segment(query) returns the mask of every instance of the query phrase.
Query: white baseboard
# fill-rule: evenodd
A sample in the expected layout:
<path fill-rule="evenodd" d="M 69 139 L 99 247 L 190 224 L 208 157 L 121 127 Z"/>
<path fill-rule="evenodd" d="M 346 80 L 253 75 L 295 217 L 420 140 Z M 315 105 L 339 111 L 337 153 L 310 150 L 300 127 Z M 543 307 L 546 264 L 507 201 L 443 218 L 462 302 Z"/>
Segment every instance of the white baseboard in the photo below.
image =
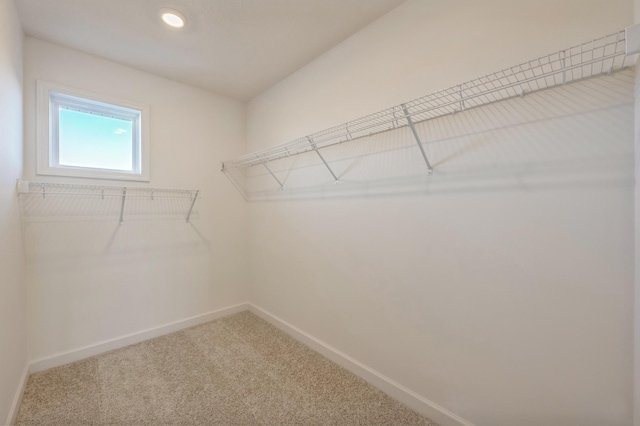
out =
<path fill-rule="evenodd" d="M 18 412 L 26 386 L 28 380 L 29 372 L 29 364 L 26 364 L 19 382 L 7 419 L 5 425 L 12 425 L 15 423 Z"/>
<path fill-rule="evenodd" d="M 247 302 L 221 309 L 168 324 L 62 353 L 32 361 L 28 365 L 24 372 L 9 415 L 9 425 L 14 421 L 27 382 L 28 374 L 45 370 L 73 362 L 187 328 L 243 311 L 249 310 L 255 314 L 324 356 L 362 378 L 390 396 L 443 426 L 475 426 L 471 423 L 435 403 L 396 382 L 364 364 L 285 321 L 251 303 Z"/>
<path fill-rule="evenodd" d="M 226 316 L 249 309 L 249 303 L 243 303 L 235 305 L 167 324 L 94 344 L 62 353 L 57 354 L 52 356 L 31 361 L 29 365 L 29 372 L 32 373 L 42 371 L 117 349 L 157 337 L 201 324 Z"/>
<path fill-rule="evenodd" d="M 251 303 L 248 303 L 250 311 L 329 359 L 360 377 L 387 394 L 425 416 L 443 426 L 474 426 L 472 423 L 458 416 L 444 408 L 414 392 L 335 348 L 308 334 L 300 329 Z"/>

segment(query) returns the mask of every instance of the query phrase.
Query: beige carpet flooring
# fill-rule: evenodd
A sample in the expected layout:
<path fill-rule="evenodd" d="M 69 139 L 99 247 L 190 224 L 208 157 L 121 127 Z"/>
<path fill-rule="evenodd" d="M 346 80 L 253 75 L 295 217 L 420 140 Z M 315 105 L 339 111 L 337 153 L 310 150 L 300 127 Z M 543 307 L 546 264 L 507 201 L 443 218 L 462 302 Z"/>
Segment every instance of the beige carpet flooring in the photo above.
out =
<path fill-rule="evenodd" d="M 436 425 L 249 312 L 243 312 L 198 326 L 32 375 L 29 379 L 17 419 L 17 425 L 358 425 Z"/>

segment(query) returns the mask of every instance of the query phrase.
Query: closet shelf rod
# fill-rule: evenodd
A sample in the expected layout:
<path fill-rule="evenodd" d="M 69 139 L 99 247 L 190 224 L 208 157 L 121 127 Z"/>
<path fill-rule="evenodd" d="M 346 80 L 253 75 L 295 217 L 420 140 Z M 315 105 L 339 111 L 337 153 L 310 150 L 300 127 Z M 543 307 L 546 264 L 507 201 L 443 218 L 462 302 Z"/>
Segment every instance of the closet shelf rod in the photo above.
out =
<path fill-rule="evenodd" d="M 48 183 L 38 182 L 22 181 L 18 180 L 17 185 L 18 195 L 39 194 L 66 196 L 88 196 L 113 197 L 121 197 L 124 187 L 120 186 L 105 186 L 74 184 Z M 198 194 L 197 198 L 202 198 L 199 194 L 199 190 L 161 188 L 135 187 L 125 187 L 129 191 L 126 198 L 149 198 L 153 200 L 157 198 L 176 198 L 193 199 L 194 194 Z"/>
<path fill-rule="evenodd" d="M 118 194 L 86 193 L 76 193 L 54 192 L 49 191 L 45 192 L 43 187 L 43 191 L 37 192 L 32 191 L 23 194 L 33 194 L 49 196 L 85 196 L 89 197 L 94 196 L 98 196 L 102 198 L 118 198 L 122 197 L 122 193 Z M 152 199 L 150 200 L 159 199 L 193 199 L 193 196 L 183 196 L 161 195 L 152 194 L 146 195 L 136 195 L 128 194 L 127 198 L 131 199 L 135 198 L 144 199 Z M 197 199 L 202 199 L 202 196 L 198 196 Z"/>

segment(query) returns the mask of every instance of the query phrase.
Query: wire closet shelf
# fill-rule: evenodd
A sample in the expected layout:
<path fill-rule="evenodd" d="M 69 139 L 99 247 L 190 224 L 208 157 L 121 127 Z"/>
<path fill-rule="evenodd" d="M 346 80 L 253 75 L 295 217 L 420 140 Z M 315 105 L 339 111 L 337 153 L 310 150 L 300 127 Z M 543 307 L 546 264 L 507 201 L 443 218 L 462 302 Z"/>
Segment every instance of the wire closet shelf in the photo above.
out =
<path fill-rule="evenodd" d="M 52 183 L 48 183 L 24 181 L 19 181 L 17 185 L 19 197 L 40 197 L 44 200 L 48 197 L 83 197 L 88 199 L 109 200 L 117 199 L 119 206 L 119 222 L 123 224 L 125 209 L 127 201 L 138 200 L 178 200 L 181 204 L 186 222 L 190 221 L 196 201 L 202 198 L 199 190 L 138 187 L 111 186 Z"/>
<path fill-rule="evenodd" d="M 288 157 L 314 151 L 327 169 L 327 177 L 331 176 L 337 183 L 338 179 L 321 153 L 321 149 L 401 128 L 409 127 L 424 159 L 426 174 L 433 174 L 432 166 L 413 124 L 516 97 L 522 97 L 530 93 L 602 75 L 607 75 L 634 65 L 640 50 L 640 25 L 634 25 L 623 30 L 478 78 L 427 95 L 416 99 L 291 141 L 283 144 L 244 155 L 222 163 L 222 169 L 246 198 L 248 198 L 237 181 L 238 176 L 246 178 L 251 167 L 262 166 L 282 188 L 283 184 L 268 166 L 269 162 Z"/>

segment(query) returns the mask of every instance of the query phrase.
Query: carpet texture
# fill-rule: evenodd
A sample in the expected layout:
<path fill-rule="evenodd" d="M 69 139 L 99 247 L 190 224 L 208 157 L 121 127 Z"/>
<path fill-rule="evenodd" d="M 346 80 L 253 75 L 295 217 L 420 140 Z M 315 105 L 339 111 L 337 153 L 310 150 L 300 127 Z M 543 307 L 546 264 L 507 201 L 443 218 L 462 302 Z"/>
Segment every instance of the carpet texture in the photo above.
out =
<path fill-rule="evenodd" d="M 17 419 L 17 425 L 329 425 L 437 425 L 384 394 L 361 379 L 315 352 L 251 313 L 244 312 L 67 365 L 31 375 L 29 379 Z"/>

